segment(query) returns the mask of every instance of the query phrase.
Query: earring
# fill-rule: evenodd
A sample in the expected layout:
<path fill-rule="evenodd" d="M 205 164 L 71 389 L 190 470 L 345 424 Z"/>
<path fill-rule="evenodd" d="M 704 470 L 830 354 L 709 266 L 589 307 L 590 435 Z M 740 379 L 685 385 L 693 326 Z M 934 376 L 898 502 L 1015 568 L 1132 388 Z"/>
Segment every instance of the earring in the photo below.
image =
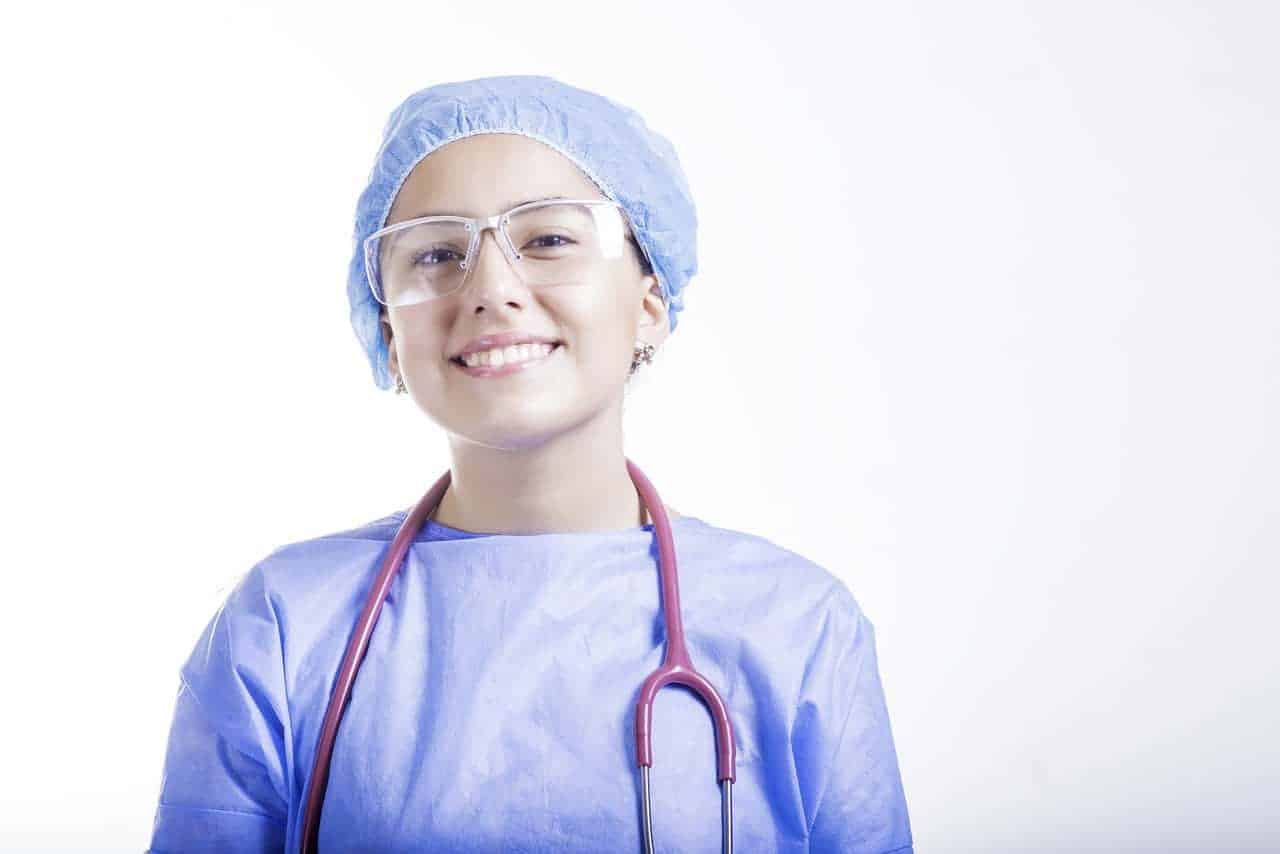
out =
<path fill-rule="evenodd" d="M 397 394 L 402 394 L 407 393 L 407 389 L 404 383 L 402 375 L 397 375 L 396 380 L 396 386 L 395 390 Z"/>
<path fill-rule="evenodd" d="M 640 364 L 651 364 L 655 349 L 651 344 L 641 342 L 637 342 L 637 346 L 634 350 L 630 374 L 634 374 L 638 369 Z"/>

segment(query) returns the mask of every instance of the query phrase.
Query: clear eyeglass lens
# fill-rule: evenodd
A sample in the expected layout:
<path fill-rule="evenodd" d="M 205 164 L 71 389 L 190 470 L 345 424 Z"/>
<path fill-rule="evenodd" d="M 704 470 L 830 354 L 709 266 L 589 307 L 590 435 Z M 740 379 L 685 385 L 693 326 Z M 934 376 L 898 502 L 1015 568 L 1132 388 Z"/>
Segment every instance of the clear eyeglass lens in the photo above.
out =
<path fill-rule="evenodd" d="M 530 287 L 585 284 L 598 277 L 602 263 L 623 256 L 626 235 L 621 211 L 613 206 L 555 203 L 527 208 L 511 215 L 505 227 L 517 256 L 513 266 L 523 282 Z M 367 260 L 379 301 L 394 307 L 408 306 L 442 297 L 461 287 L 476 260 L 465 258 L 473 234 L 463 222 L 426 222 L 391 232 L 370 243 Z"/>

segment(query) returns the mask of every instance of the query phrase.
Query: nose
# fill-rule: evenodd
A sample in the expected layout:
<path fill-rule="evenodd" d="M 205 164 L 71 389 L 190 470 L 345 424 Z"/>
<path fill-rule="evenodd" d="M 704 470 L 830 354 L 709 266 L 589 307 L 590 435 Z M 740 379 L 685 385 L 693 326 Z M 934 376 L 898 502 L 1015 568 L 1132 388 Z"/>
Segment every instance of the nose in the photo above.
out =
<path fill-rule="evenodd" d="M 496 228 L 488 228 L 481 231 L 462 289 L 462 298 L 469 303 L 480 304 L 491 301 L 495 302 L 524 291 L 524 283 L 504 244 L 505 240 Z"/>

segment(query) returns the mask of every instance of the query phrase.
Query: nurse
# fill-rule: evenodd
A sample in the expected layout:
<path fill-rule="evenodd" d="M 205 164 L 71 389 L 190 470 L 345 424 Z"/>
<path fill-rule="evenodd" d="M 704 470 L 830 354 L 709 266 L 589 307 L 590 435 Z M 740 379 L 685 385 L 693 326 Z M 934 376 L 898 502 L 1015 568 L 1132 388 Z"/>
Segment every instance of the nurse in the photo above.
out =
<path fill-rule="evenodd" d="M 634 717 L 638 687 L 663 659 L 664 641 L 653 522 L 627 469 L 621 416 L 628 380 L 672 334 L 696 260 L 694 204 L 673 148 L 634 112 L 611 100 L 542 76 L 504 76 L 442 84 L 414 93 L 392 113 L 367 186 L 359 198 L 348 284 L 351 318 L 379 387 L 394 388 L 445 434 L 450 456 L 448 490 L 417 536 L 386 598 L 334 743 L 318 832 L 319 851 L 577 852 L 641 851 Z M 678 557 L 682 613 L 689 654 L 726 704 L 737 742 L 733 821 L 736 851 L 910 853 L 913 840 L 869 622 L 845 585 L 820 566 L 763 538 L 717 526 L 665 505 Z M 383 557 L 408 511 L 401 509 L 353 528 L 280 547 L 250 568 L 205 628 L 181 672 L 150 852 L 297 852 L 322 721 L 351 632 Z M 714 735 L 707 709 L 692 691 L 673 685 L 658 694 L 653 707 L 652 811 L 657 851 L 719 851 L 722 830 Z M 415 456 L 373 441 L 368 449 L 374 464 L 415 464 Z"/>

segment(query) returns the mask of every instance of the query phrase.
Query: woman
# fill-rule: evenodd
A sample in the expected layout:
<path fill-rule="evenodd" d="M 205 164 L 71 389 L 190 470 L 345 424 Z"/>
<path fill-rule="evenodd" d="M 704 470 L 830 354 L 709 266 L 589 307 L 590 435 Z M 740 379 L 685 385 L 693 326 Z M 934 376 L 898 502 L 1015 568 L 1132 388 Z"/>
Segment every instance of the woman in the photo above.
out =
<path fill-rule="evenodd" d="M 638 686 L 663 658 L 664 638 L 653 528 L 623 454 L 622 405 L 627 379 L 674 330 L 685 284 L 696 270 L 694 206 L 674 150 L 632 111 L 610 100 L 545 77 L 511 76 L 444 84 L 415 93 L 392 114 L 368 187 L 360 197 L 348 288 L 354 325 L 381 387 L 395 386 L 447 433 L 451 455 L 448 487 L 390 589 L 335 741 L 318 831 L 322 851 L 640 851 L 640 801 L 633 720 Z M 910 852 L 910 827 L 869 624 L 846 587 L 822 568 L 759 537 L 724 529 L 666 507 L 679 560 L 681 602 L 690 655 L 726 703 L 736 737 L 733 831 L 738 852 Z M 298 851 L 321 723 L 352 627 L 406 510 L 356 528 L 285 546 L 257 563 L 229 596 L 183 665 L 151 851 Z M 652 819 L 659 851 L 719 851 L 721 799 L 709 711 L 692 692 L 677 685 L 658 693 L 653 712 Z M 542 342 L 510 346 L 502 333 Z"/>

